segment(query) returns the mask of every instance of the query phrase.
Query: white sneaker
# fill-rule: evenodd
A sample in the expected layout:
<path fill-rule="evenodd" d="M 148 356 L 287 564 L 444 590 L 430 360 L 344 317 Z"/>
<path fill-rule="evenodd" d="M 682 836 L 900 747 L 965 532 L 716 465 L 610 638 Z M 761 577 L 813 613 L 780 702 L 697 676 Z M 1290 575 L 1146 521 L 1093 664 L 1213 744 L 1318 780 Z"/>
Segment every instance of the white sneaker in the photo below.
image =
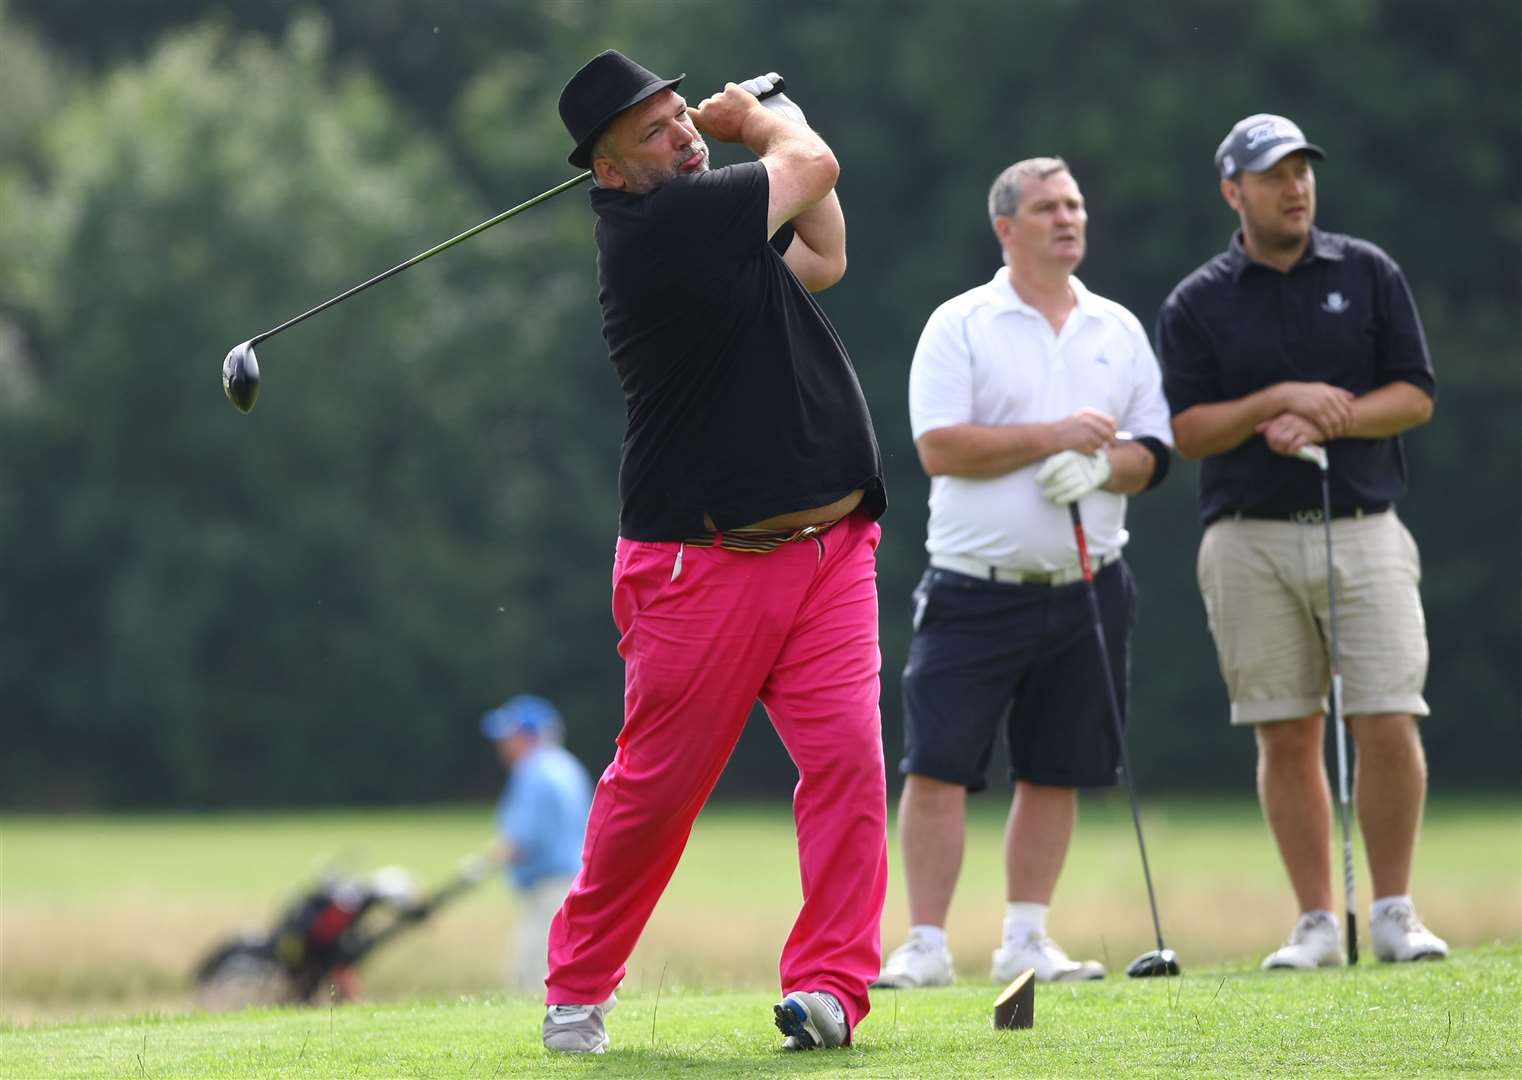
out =
<path fill-rule="evenodd" d="M 1029 936 L 1024 942 L 1007 940 L 992 952 L 992 981 L 1001 984 L 1009 983 L 1025 969 L 1033 969 L 1038 982 L 1066 982 L 1102 979 L 1107 974 L 1104 965 L 1095 960 L 1073 961 L 1057 943 L 1043 934 Z"/>
<path fill-rule="evenodd" d="M 609 1044 L 603 1017 L 617 1005 L 616 996 L 612 995 L 605 1001 L 597 1005 L 577 1004 L 549 1005 L 543 1025 L 543 1044 L 548 1049 L 564 1052 L 601 1054 L 605 1052 Z"/>
<path fill-rule="evenodd" d="M 1381 961 L 1396 962 L 1445 959 L 1448 955 L 1448 944 L 1427 929 L 1410 906 L 1400 902 L 1385 908 L 1379 918 L 1371 920 L 1370 930 L 1376 956 Z"/>
<path fill-rule="evenodd" d="M 912 934 L 907 941 L 891 953 L 878 978 L 872 985 L 876 987 L 902 989 L 951 985 L 955 980 L 952 956 L 946 945 L 932 945 Z"/>
<path fill-rule="evenodd" d="M 1324 912 L 1302 914 L 1285 944 L 1267 956 L 1261 965 L 1263 970 L 1284 969 L 1313 969 L 1320 966 L 1337 966 L 1344 963 L 1339 925 L 1333 917 Z"/>
<path fill-rule="evenodd" d="M 835 1048 L 844 1044 L 849 1034 L 846 1018 L 842 1005 L 833 994 L 826 992 L 795 991 L 789 994 L 773 1008 L 776 1025 L 786 1037 L 783 1044 L 785 1050 L 810 1050 L 818 1048 Z"/>

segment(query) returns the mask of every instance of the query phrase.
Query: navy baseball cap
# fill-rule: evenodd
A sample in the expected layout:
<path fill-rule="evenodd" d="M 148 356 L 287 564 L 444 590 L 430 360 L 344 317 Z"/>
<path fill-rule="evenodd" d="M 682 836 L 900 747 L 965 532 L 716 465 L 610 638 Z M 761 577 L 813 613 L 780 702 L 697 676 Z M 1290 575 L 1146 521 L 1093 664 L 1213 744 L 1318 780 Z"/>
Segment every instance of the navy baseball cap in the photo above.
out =
<path fill-rule="evenodd" d="M 1260 113 L 1244 118 L 1235 125 L 1218 147 L 1214 160 L 1222 178 L 1231 178 L 1243 170 L 1254 172 L 1266 171 L 1291 152 L 1302 151 L 1318 159 L 1325 159 L 1322 149 L 1307 141 L 1301 129 L 1287 118 L 1273 114 Z"/>
<path fill-rule="evenodd" d="M 486 738 L 497 741 L 519 732 L 539 734 L 560 731 L 561 721 L 558 711 L 547 699 L 531 694 L 521 694 L 509 699 L 503 705 L 484 714 L 481 720 L 481 731 Z"/>

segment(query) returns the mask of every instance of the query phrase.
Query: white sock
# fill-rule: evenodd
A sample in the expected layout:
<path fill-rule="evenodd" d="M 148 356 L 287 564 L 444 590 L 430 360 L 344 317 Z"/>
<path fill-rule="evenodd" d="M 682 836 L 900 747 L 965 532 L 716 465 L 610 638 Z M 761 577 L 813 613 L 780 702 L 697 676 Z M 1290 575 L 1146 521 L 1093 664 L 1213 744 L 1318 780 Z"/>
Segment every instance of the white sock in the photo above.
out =
<path fill-rule="evenodd" d="M 1414 909 L 1411 897 L 1407 895 L 1393 895 L 1375 899 L 1371 906 L 1371 922 L 1379 920 L 1387 909 L 1396 905 L 1404 905 Z"/>
<path fill-rule="evenodd" d="M 915 924 L 910 927 L 909 936 L 927 946 L 933 948 L 945 947 L 946 942 L 946 935 L 943 927 L 927 924 Z"/>
<path fill-rule="evenodd" d="M 1045 935 L 1049 905 L 1029 902 L 1011 901 L 1006 904 L 1006 913 L 1003 924 L 1003 936 L 1005 941 L 1016 941 L 1023 942 L 1033 937 Z"/>
<path fill-rule="evenodd" d="M 1309 916 L 1313 916 L 1329 920 L 1334 927 L 1340 927 L 1340 921 L 1338 917 L 1335 913 L 1325 909 L 1313 909 L 1302 913 L 1302 917 Z"/>

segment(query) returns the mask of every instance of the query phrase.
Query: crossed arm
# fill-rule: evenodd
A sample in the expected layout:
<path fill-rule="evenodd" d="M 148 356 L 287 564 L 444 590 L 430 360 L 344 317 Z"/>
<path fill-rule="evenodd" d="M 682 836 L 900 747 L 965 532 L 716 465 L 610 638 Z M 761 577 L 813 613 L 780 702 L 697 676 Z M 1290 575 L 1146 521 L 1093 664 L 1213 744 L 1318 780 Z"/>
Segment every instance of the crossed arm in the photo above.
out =
<path fill-rule="evenodd" d="M 1425 423 L 1433 413 L 1433 398 L 1412 383 L 1396 380 L 1359 397 L 1340 387 L 1314 382 L 1280 382 L 1238 399 L 1192 406 L 1172 418 L 1176 447 L 1185 458 L 1202 458 L 1229 452 L 1256 434 L 1262 434 L 1274 452 L 1291 456 L 1303 446 L 1341 438 L 1386 438 Z"/>
<path fill-rule="evenodd" d="M 923 468 L 929 476 L 948 475 L 977 478 L 1001 475 L 1044 460 L 1065 449 L 1090 454 L 1102 448 L 1107 451 L 1112 473 L 1101 489 L 1117 494 L 1135 494 L 1145 490 L 1153 475 L 1157 459 L 1139 443 L 1117 440 L 1115 419 L 1097 410 L 1084 408 L 1067 417 L 1049 422 L 1001 425 L 957 424 L 928 431 L 915 442 Z"/>

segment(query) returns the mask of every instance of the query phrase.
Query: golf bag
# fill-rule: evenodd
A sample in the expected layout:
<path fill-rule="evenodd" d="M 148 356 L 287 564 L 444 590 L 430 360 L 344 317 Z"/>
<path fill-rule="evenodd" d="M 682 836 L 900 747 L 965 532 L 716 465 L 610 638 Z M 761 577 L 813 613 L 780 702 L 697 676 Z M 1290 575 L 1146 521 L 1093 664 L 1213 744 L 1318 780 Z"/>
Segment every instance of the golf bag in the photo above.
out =
<path fill-rule="evenodd" d="M 319 1003 L 323 1000 L 351 1001 L 362 993 L 357 966 L 374 949 L 411 926 L 417 926 L 449 902 L 477 884 L 487 873 L 487 861 L 474 857 L 463 863 L 458 873 L 430 895 L 422 895 L 411 875 L 399 867 L 386 867 L 363 879 L 330 872 L 286 905 L 271 931 L 247 933 L 216 945 L 197 966 L 194 973 L 197 998 L 204 1007 L 217 1011 L 258 1005 Z"/>

